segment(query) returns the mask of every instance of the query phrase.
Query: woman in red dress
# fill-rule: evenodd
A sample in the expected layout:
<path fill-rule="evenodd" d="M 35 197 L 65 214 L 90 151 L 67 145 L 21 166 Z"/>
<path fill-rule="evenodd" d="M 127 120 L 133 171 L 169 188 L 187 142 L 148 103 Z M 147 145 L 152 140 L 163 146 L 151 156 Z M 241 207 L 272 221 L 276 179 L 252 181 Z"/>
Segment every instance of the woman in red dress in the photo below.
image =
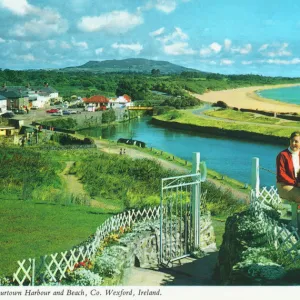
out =
<path fill-rule="evenodd" d="M 300 168 L 300 132 L 293 132 L 290 137 L 290 144 L 288 148 L 284 150 L 279 153 L 276 159 L 277 175 L 277 187 L 280 197 L 286 200 L 298 203 L 300 203 L 300 176 L 299 172 Z"/>

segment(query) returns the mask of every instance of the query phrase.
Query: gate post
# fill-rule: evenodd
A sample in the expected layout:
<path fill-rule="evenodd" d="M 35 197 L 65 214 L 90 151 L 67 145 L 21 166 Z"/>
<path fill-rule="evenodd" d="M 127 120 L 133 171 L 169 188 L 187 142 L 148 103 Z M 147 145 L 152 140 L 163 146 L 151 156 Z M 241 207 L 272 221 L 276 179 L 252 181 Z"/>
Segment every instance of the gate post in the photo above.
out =
<path fill-rule="evenodd" d="M 259 158 L 255 157 L 253 157 L 252 160 L 251 181 L 251 186 L 252 188 L 255 192 L 255 196 L 258 197 L 260 188 L 259 168 Z"/>
<path fill-rule="evenodd" d="M 194 240 L 193 241 L 193 245 L 194 249 L 195 249 L 199 248 L 200 232 L 200 185 L 198 184 L 193 186 L 192 193 L 192 227 L 193 236 Z M 196 174 L 200 172 L 200 152 L 193 152 L 192 163 L 192 174 Z"/>

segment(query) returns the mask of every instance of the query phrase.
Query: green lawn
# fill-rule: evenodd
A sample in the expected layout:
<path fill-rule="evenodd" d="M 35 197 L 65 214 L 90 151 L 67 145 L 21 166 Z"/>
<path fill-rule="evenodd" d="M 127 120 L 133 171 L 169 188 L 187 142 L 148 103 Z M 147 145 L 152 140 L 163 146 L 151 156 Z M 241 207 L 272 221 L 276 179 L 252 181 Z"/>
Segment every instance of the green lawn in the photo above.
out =
<path fill-rule="evenodd" d="M 199 116 L 197 116 L 188 111 L 181 110 L 179 111 L 171 111 L 163 115 L 155 116 L 156 119 L 164 121 L 171 122 L 169 123 L 175 122 L 188 125 L 194 125 L 202 127 L 211 127 L 229 130 L 236 131 L 241 131 L 241 124 L 232 122 L 232 123 L 220 120 L 213 120 L 202 118 Z M 251 124 L 242 124 L 242 130 L 244 131 L 262 134 L 266 135 L 282 137 L 286 137 L 290 135 L 293 129 L 283 127 L 285 126 L 276 127 L 266 125 L 264 126 L 259 126 L 255 123 Z"/>
<path fill-rule="evenodd" d="M 110 215 L 106 213 L 101 209 L 82 206 L 65 206 L 58 204 L 35 203 L 28 201 L 1 200 L 0 205 L 0 250 L 2 261 L 0 269 L 0 275 L 10 275 L 17 270 L 17 260 L 36 257 L 60 251 L 66 251 L 84 241 L 91 235 L 95 233 L 97 227 L 101 225 Z"/>
<path fill-rule="evenodd" d="M 205 115 L 220 118 L 231 120 L 249 122 L 256 123 L 269 124 L 273 124 L 283 126 L 287 126 L 300 127 L 300 126 L 299 122 L 295 121 L 288 121 L 278 118 L 271 117 L 265 116 L 260 116 L 254 113 L 245 112 L 237 111 L 230 109 L 220 109 L 222 110 L 209 111 L 205 112 Z"/>

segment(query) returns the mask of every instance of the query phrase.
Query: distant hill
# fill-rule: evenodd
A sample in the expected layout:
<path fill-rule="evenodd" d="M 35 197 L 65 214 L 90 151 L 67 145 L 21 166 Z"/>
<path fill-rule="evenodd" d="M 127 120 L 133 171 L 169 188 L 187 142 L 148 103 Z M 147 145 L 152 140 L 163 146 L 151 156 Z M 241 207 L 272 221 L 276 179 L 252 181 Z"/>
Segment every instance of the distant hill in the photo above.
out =
<path fill-rule="evenodd" d="M 140 58 L 128 58 L 130 59 L 116 60 L 94 61 L 90 61 L 80 66 L 63 68 L 59 71 L 88 71 L 98 73 L 121 72 L 127 73 L 130 72 L 145 73 L 150 74 L 152 69 L 159 69 L 161 74 L 181 73 L 186 71 L 193 72 L 197 72 L 201 73 L 206 74 L 206 73 L 195 69 L 187 68 L 165 61 L 161 61 L 151 60 Z"/>

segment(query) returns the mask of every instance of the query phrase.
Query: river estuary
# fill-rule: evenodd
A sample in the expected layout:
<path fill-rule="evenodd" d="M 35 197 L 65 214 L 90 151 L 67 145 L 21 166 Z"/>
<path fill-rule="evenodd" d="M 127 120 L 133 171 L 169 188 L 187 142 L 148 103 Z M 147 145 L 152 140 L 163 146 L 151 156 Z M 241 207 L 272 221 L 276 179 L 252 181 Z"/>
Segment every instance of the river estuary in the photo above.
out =
<path fill-rule="evenodd" d="M 251 157 L 259 157 L 261 166 L 275 173 L 275 163 L 276 155 L 285 147 L 257 142 L 250 142 L 236 139 L 200 134 L 190 131 L 174 129 L 164 128 L 150 123 L 150 117 L 143 117 L 143 118 L 131 120 L 130 122 L 122 123 L 116 126 L 107 128 L 95 128 L 82 131 L 85 134 L 96 137 L 101 137 L 107 139 L 116 140 L 121 137 L 126 138 L 131 138 L 145 142 L 147 147 L 153 147 L 173 154 L 191 162 L 192 152 L 200 152 L 201 160 L 206 161 L 207 167 L 227 176 L 231 177 L 245 183 L 250 183 L 251 173 Z M 260 172 L 261 178 L 261 185 L 266 186 L 275 185 L 275 175 L 262 169 Z"/>

